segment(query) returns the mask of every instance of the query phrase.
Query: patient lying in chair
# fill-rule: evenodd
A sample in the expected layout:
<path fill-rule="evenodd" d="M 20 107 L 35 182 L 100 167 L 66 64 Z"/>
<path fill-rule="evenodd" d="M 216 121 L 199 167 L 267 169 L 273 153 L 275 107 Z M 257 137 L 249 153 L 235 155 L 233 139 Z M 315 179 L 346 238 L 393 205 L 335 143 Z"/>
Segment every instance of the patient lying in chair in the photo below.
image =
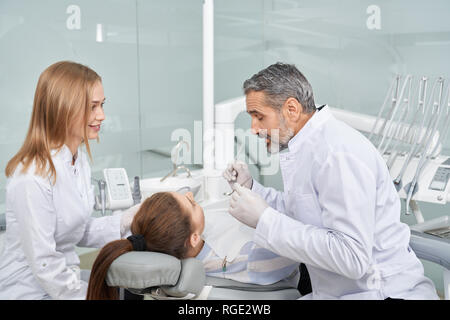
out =
<path fill-rule="evenodd" d="M 241 282 L 266 285 L 274 283 L 294 275 L 298 272 L 298 263 L 286 258 L 281 257 L 266 249 L 260 247 L 251 241 L 252 229 L 241 224 L 227 213 L 223 215 L 212 213 L 206 220 L 203 208 L 195 202 L 192 193 L 181 194 L 176 192 L 160 192 L 154 194 L 143 202 L 132 223 L 131 228 L 132 234 L 142 239 L 143 245 L 143 250 L 163 253 L 171 255 L 179 259 L 194 257 L 202 261 L 207 276 L 225 278 Z M 105 279 L 110 265 L 119 256 L 133 250 L 133 244 L 128 239 L 121 239 L 109 243 L 102 248 L 95 261 L 90 276 L 87 299 L 119 299 L 116 288 L 106 286 Z"/>

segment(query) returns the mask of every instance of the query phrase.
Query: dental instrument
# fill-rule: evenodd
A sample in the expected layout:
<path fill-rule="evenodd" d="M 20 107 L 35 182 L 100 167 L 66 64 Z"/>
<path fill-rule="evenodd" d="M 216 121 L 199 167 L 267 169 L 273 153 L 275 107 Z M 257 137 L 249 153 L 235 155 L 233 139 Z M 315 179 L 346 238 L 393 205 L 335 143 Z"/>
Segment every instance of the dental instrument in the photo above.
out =
<path fill-rule="evenodd" d="M 447 104 L 446 112 L 446 116 L 441 129 L 441 134 L 438 141 L 431 152 L 427 154 L 426 158 L 422 157 L 421 159 L 426 159 L 421 163 L 420 161 L 416 173 L 415 180 L 412 181 L 411 184 L 417 185 L 417 181 L 420 177 L 429 160 L 438 156 L 437 152 L 441 143 L 443 138 L 446 137 L 450 123 L 450 86 L 449 88 L 449 100 Z M 450 176 L 450 171 L 445 169 L 439 168 L 436 173 L 437 177 L 430 183 L 429 188 L 438 190 L 445 189 L 447 183 Z M 408 202 L 417 190 L 411 190 L 411 185 L 409 191 L 407 200 L 407 210 L 406 214 L 410 214 Z"/>
<path fill-rule="evenodd" d="M 400 81 L 401 76 L 397 75 L 391 85 L 386 96 L 381 108 L 369 134 L 368 138 L 376 147 L 379 143 L 373 140 L 378 137 L 384 129 L 388 120 L 391 116 L 394 109 L 396 105 L 397 100 Z M 382 118 L 382 115 L 387 104 L 389 96 L 391 96 L 391 107 L 388 112 L 387 116 L 385 117 L 380 129 L 375 134 L 375 131 L 378 125 L 378 121 Z M 394 87 L 395 84 L 395 93 L 392 92 Z"/>
<path fill-rule="evenodd" d="M 134 179 L 134 185 L 132 195 L 134 205 L 135 205 L 141 202 L 142 196 L 140 189 L 140 178 L 137 176 L 135 176 Z"/>
<path fill-rule="evenodd" d="M 243 151 L 245 147 L 245 144 L 243 143 L 241 143 L 241 145 L 239 149 L 236 154 L 236 156 L 234 160 L 234 162 L 238 160 Z M 224 192 L 223 195 L 228 196 L 232 195 L 233 194 L 235 190 L 234 189 L 230 192 Z M 251 177 L 247 179 L 240 185 L 242 186 L 246 184 L 251 178 Z"/>
<path fill-rule="evenodd" d="M 384 150 L 382 148 L 384 142 L 387 137 L 392 137 L 392 134 L 388 134 L 391 132 L 391 128 L 395 122 L 396 115 L 402 104 L 403 96 L 405 92 L 406 87 L 411 75 L 408 75 L 405 80 L 402 87 L 400 95 L 396 97 L 394 102 L 393 103 L 394 105 L 390 112 L 389 121 L 385 121 L 384 124 L 383 131 L 381 131 L 382 137 L 381 135 L 381 140 L 377 147 L 381 154 L 383 154 L 384 153 L 380 150 Z"/>
<path fill-rule="evenodd" d="M 93 181 L 97 182 L 99 191 L 99 196 L 95 196 L 95 202 L 94 209 L 100 211 L 102 216 L 104 216 L 106 212 L 107 203 L 106 194 L 106 184 L 105 180 L 92 178 Z"/>
<path fill-rule="evenodd" d="M 106 208 L 106 192 L 105 194 L 106 182 L 103 180 L 99 180 L 98 183 L 99 191 L 100 195 L 101 211 L 102 216 L 106 215 L 105 214 Z"/>
<path fill-rule="evenodd" d="M 241 185 L 242 186 L 243 186 L 249 181 L 253 178 L 251 177 L 250 177 L 244 181 Z M 231 196 L 235 191 L 235 189 L 232 190 L 232 191 L 228 193 L 224 193 L 224 195 L 229 196 Z"/>
<path fill-rule="evenodd" d="M 424 149 L 418 164 L 417 169 L 412 181 L 409 184 L 405 185 L 405 191 L 407 191 L 406 206 L 406 214 L 409 215 L 410 213 L 410 207 L 409 203 L 414 193 L 417 192 L 416 185 L 417 187 L 417 182 L 422 172 L 424 167 L 428 161 L 431 156 L 435 151 L 434 148 L 428 155 L 427 152 L 428 148 L 434 135 L 437 131 L 438 127 L 439 117 L 441 113 L 442 108 L 441 108 L 444 80 L 443 78 L 439 78 L 438 81 L 440 83 L 439 96 L 438 101 L 434 101 L 433 106 L 433 111 L 435 111 L 435 115 L 434 118 L 436 119 L 433 124 L 433 127 L 427 140 L 426 146 Z M 438 141 L 435 146 L 436 149 L 439 145 L 439 141 Z M 441 141 L 442 134 L 439 139 Z M 433 98 L 433 92 L 432 95 Z"/>
<path fill-rule="evenodd" d="M 408 166 L 410 162 L 412 157 L 415 157 L 421 153 L 426 146 L 430 143 L 434 136 L 433 131 L 434 125 L 437 124 L 438 116 L 435 107 L 430 105 L 435 93 L 436 86 L 438 82 L 436 81 L 433 86 L 431 95 L 428 104 L 424 105 L 425 111 L 424 117 L 423 117 L 419 136 L 418 137 L 418 142 L 412 146 L 410 154 L 407 159 L 404 163 L 402 169 L 399 174 L 397 178 L 394 180 L 394 184 L 398 185 L 398 191 L 401 185 L 397 182 L 402 180 L 404 172 Z"/>
<path fill-rule="evenodd" d="M 405 80 L 405 84 L 407 88 L 407 92 L 408 92 L 407 96 L 400 101 L 400 105 L 404 107 L 398 121 L 396 122 L 395 129 L 393 129 L 394 134 L 390 135 L 389 139 L 381 153 L 382 154 L 388 153 L 393 154 L 395 153 L 395 146 L 388 151 L 394 137 L 398 143 L 403 138 L 405 138 L 401 134 L 405 127 L 404 124 L 410 110 L 410 105 L 412 89 L 412 76 L 409 75 Z"/>
<path fill-rule="evenodd" d="M 402 152 L 398 151 L 401 143 L 403 143 L 406 150 L 409 144 L 411 146 L 415 143 L 416 133 L 419 132 L 416 122 L 421 111 L 423 115 L 425 114 L 424 109 L 424 104 L 426 91 L 427 77 L 422 77 L 419 81 L 419 88 L 418 90 L 419 94 L 415 111 L 413 117 L 405 135 L 398 139 L 396 143 L 393 148 L 393 152 L 387 161 L 388 168 L 391 168 L 397 157 L 399 153 L 404 155 L 406 151 Z M 420 129 L 421 131 L 423 127 L 423 121 Z"/>
<path fill-rule="evenodd" d="M 416 114 L 419 113 L 420 108 L 422 111 L 422 118 L 421 125 L 419 130 L 415 129 L 412 138 L 409 140 L 411 145 L 410 150 L 406 159 L 403 164 L 402 168 L 397 176 L 393 181 L 397 191 L 399 191 L 402 187 L 402 179 L 405 172 L 413 156 L 415 156 L 418 149 L 425 139 L 425 134 L 422 135 L 423 130 L 425 125 L 426 113 L 425 107 L 427 84 L 427 78 L 423 76 L 419 86 L 419 95 L 418 108 Z M 395 160 L 394 158 L 388 167 L 391 168 L 393 163 Z M 415 138 L 418 132 L 417 142 Z M 410 125 L 413 126 L 415 122 Z"/>
<path fill-rule="evenodd" d="M 450 124 L 450 86 L 449 86 L 447 91 L 448 91 L 447 95 L 447 99 L 446 118 L 444 122 L 443 121 L 443 126 L 441 130 L 440 131 L 441 133 L 439 142 L 443 143 L 442 142 L 442 141 L 447 135 Z M 431 152 L 431 157 L 434 158 L 435 158 L 439 155 L 437 151 L 438 151 L 438 148 L 439 144 L 436 144 L 432 153 Z"/>

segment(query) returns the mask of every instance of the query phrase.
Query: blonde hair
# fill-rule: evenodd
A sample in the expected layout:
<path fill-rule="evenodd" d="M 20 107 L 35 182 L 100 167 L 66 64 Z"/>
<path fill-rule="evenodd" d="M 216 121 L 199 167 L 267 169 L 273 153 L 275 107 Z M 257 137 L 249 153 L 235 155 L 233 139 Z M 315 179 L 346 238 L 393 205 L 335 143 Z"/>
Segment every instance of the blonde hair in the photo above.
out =
<path fill-rule="evenodd" d="M 32 114 L 27 134 L 24 143 L 18 152 L 7 164 L 5 171 L 7 177 L 12 176 L 20 162 L 23 166 L 21 173 L 25 173 L 31 164 L 35 162 L 36 174 L 44 177 L 49 176 L 55 183 L 56 179 L 56 171 L 51 158 L 51 149 L 59 150 L 68 139 L 70 130 L 77 124 L 77 119 L 81 114 L 84 125 L 84 141 L 88 155 L 92 158 L 87 137 L 87 123 L 91 110 L 90 106 L 92 98 L 94 84 L 101 81 L 101 77 L 94 71 L 88 67 L 74 62 L 62 61 L 53 64 L 43 71 L 39 78 L 35 93 Z"/>

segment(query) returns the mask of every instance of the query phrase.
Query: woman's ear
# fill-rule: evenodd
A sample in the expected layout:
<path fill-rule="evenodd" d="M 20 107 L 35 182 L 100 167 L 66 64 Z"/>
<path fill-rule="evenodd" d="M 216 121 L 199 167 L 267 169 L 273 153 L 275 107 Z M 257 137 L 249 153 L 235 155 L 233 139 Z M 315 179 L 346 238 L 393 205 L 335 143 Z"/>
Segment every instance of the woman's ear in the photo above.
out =
<path fill-rule="evenodd" d="M 195 248 L 200 243 L 201 239 L 200 235 L 197 233 L 195 232 L 191 234 L 189 240 L 189 244 L 190 242 L 191 247 Z"/>

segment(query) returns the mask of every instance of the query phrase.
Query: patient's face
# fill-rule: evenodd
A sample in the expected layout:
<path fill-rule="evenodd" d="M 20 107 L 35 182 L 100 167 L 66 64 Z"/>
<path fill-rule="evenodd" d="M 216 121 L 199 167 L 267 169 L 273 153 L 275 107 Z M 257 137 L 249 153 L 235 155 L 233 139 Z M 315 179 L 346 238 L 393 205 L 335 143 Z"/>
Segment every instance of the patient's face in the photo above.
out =
<path fill-rule="evenodd" d="M 205 222 L 204 214 L 203 210 L 201 206 L 195 202 L 192 192 L 188 192 L 185 194 L 181 194 L 174 191 L 174 197 L 179 201 L 182 206 L 186 208 L 186 211 L 190 213 L 194 229 L 194 231 L 200 235 L 203 233 Z"/>

